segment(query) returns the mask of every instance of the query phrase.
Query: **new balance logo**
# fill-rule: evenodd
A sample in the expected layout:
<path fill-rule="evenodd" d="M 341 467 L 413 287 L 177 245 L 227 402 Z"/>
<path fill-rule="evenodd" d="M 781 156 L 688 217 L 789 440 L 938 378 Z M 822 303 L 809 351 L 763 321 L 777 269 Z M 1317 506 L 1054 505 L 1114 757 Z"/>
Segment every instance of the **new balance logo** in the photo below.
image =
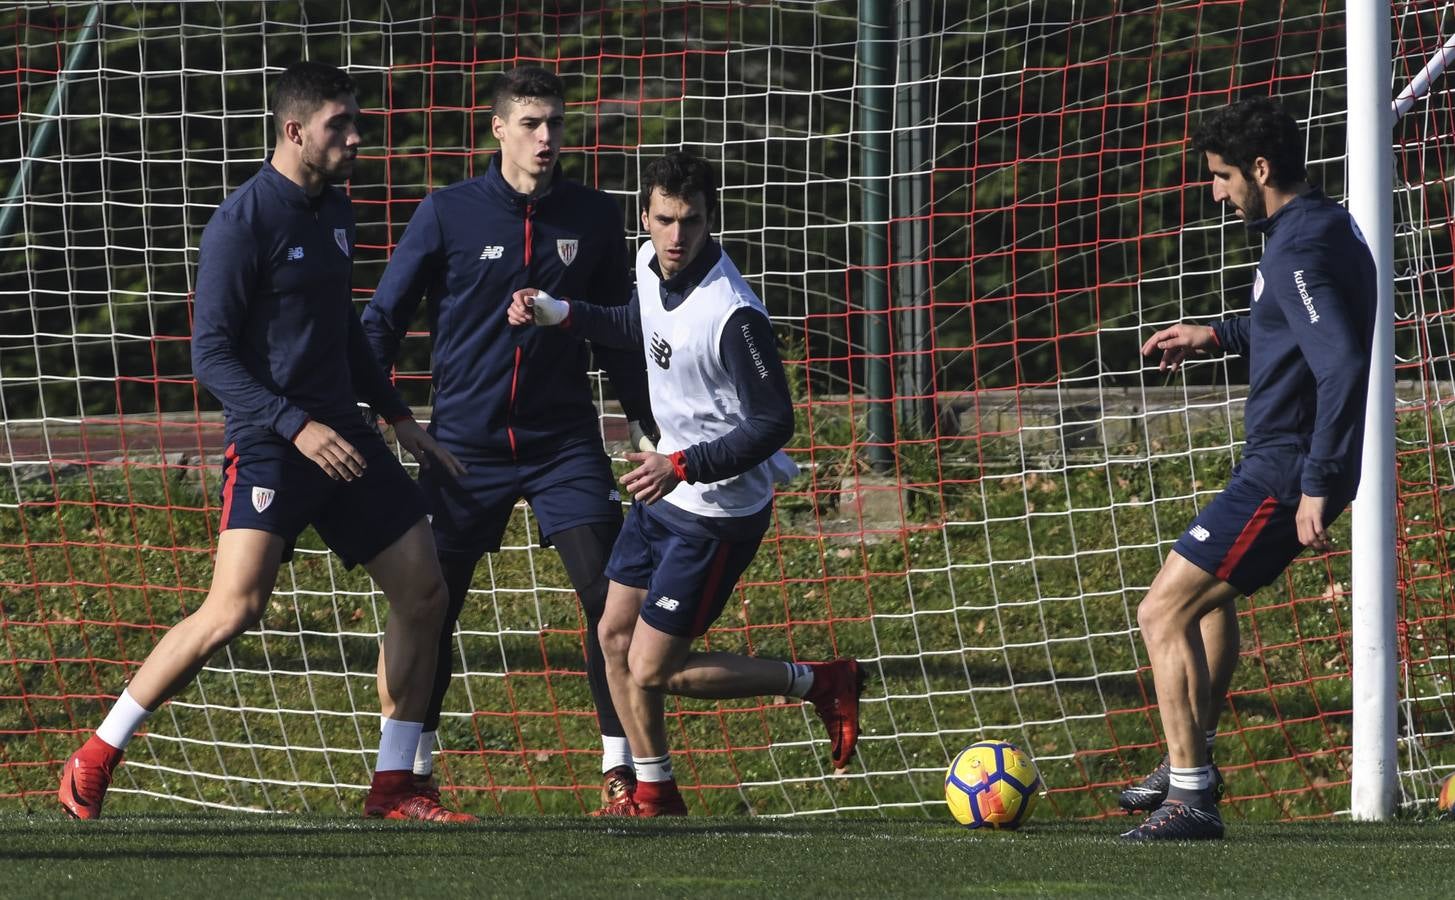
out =
<path fill-rule="evenodd" d="M 608 494 L 609 501 L 620 502 L 621 498 L 620 491 L 616 489 L 611 489 Z"/>
<path fill-rule="evenodd" d="M 287 260 L 292 261 L 304 259 L 304 250 L 303 246 L 296 246 L 294 247 L 288 248 L 286 255 Z"/>
<path fill-rule="evenodd" d="M 479 257 L 482 260 L 493 260 L 500 259 L 503 255 L 504 246 L 494 245 L 484 246 Z"/>
<path fill-rule="evenodd" d="M 1200 542 L 1205 542 L 1211 536 L 1209 531 L 1201 525 L 1195 525 L 1189 529 L 1189 534 L 1195 539 Z"/>
<path fill-rule="evenodd" d="M 662 596 L 653 604 L 669 612 L 674 612 L 679 608 L 680 604 L 678 600 L 666 596 Z"/>
<path fill-rule="evenodd" d="M 669 368 L 672 354 L 672 346 L 653 332 L 650 348 L 652 356 L 657 365 L 665 370 Z"/>

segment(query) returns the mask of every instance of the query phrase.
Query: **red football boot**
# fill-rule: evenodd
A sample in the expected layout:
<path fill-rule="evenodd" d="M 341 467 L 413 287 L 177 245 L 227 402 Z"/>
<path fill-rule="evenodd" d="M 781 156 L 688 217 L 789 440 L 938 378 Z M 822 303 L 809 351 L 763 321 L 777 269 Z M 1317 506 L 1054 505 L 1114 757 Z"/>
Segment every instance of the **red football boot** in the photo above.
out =
<path fill-rule="evenodd" d="M 93 735 L 85 744 L 68 758 L 62 770 L 58 792 L 58 799 L 66 813 L 76 819 L 95 819 L 100 817 L 103 802 L 115 768 L 122 758 L 123 751 L 113 747 Z"/>
<path fill-rule="evenodd" d="M 365 817 L 401 820 L 413 820 L 449 824 L 473 823 L 479 820 L 473 815 L 452 811 L 441 805 L 437 799 L 420 790 L 414 774 L 408 770 L 375 772 L 370 791 L 365 802 Z"/>
<path fill-rule="evenodd" d="M 835 769 L 844 768 L 854 753 L 859 733 L 859 701 L 866 675 L 856 660 L 844 658 L 826 662 L 809 664 L 814 674 L 813 686 L 804 699 L 813 705 L 818 716 L 824 724 L 831 742 L 832 762 Z"/>
<path fill-rule="evenodd" d="M 639 781 L 632 796 L 637 810 L 636 817 L 687 816 L 688 810 L 675 780 L 660 782 Z"/>

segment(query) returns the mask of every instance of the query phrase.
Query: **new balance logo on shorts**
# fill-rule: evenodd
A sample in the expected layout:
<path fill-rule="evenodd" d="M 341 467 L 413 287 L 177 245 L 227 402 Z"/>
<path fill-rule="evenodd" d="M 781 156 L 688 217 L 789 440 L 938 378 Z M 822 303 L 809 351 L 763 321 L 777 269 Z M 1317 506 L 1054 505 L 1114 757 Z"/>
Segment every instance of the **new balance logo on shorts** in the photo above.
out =
<path fill-rule="evenodd" d="M 252 504 L 257 512 L 261 513 L 268 508 L 275 496 L 275 490 L 256 486 L 253 486 L 251 494 Z"/>
<path fill-rule="evenodd" d="M 304 258 L 304 250 L 303 246 L 296 246 L 288 249 L 286 256 L 287 260 L 292 261 L 300 260 Z"/>
<path fill-rule="evenodd" d="M 479 257 L 482 260 L 494 260 L 502 258 L 504 247 L 499 245 L 490 245 L 484 247 Z"/>
<path fill-rule="evenodd" d="M 673 612 L 677 610 L 680 604 L 678 600 L 666 596 L 662 596 L 653 604 L 669 612 Z"/>
<path fill-rule="evenodd" d="M 1195 539 L 1200 542 L 1205 542 L 1211 536 L 1209 531 L 1201 525 L 1194 525 L 1189 530 L 1189 534 Z"/>

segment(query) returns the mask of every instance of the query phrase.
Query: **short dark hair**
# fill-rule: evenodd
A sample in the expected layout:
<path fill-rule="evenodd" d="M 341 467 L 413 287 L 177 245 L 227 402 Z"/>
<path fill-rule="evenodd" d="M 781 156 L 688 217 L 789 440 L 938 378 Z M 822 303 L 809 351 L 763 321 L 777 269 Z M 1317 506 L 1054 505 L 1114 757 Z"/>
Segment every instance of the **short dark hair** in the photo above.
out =
<path fill-rule="evenodd" d="M 710 220 L 716 211 L 718 201 L 717 194 L 718 186 L 715 171 L 707 161 L 686 151 L 677 151 L 658 158 L 649 164 L 644 173 L 640 188 L 640 208 L 648 212 L 653 191 L 658 188 L 666 196 L 688 200 L 696 193 L 702 193 L 707 206 L 706 215 Z"/>
<path fill-rule="evenodd" d="M 502 112 L 506 104 L 517 98 L 540 98 L 564 100 L 565 95 L 563 83 L 555 73 L 538 66 L 521 66 L 499 73 L 492 86 L 492 115 L 507 118 Z"/>
<path fill-rule="evenodd" d="M 352 78 L 339 68 L 321 62 L 306 60 L 290 64 L 281 75 L 273 91 L 273 114 L 276 134 L 282 136 L 285 122 L 289 120 L 305 121 L 325 103 L 345 95 L 355 95 L 356 87 Z"/>
<path fill-rule="evenodd" d="M 1303 142 L 1296 121 L 1275 102 L 1262 96 L 1237 101 L 1214 112 L 1203 119 L 1193 136 L 1193 148 L 1198 153 L 1210 152 L 1218 154 L 1229 164 L 1239 169 L 1248 180 L 1253 180 L 1252 165 L 1258 157 L 1268 159 L 1272 169 L 1271 180 L 1276 187 L 1287 188 L 1307 179 Z"/>

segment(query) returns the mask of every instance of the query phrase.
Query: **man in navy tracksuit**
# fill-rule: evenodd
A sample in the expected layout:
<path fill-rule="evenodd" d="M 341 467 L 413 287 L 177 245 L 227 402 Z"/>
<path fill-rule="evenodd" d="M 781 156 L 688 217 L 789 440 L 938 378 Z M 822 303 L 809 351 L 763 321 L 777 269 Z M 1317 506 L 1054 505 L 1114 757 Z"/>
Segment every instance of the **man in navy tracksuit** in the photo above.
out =
<path fill-rule="evenodd" d="M 414 768 L 422 786 L 432 790 L 432 753 L 440 709 L 451 676 L 453 631 L 481 555 L 498 550 L 514 505 L 523 496 L 531 505 L 544 543 L 556 546 L 586 614 L 587 673 L 603 737 L 604 804 L 625 795 L 631 784 L 630 752 L 608 689 L 597 630 L 606 595 L 605 562 L 622 524 L 621 502 L 602 443 L 589 379 L 590 350 L 582 338 L 565 332 L 511 328 L 503 314 L 515 289 L 538 285 L 564 297 L 587 295 L 609 304 L 625 304 L 630 297 L 631 275 L 620 208 L 610 196 L 561 177 L 557 165 L 564 128 L 563 86 L 555 75 L 541 68 L 524 67 L 505 72 L 496 83 L 492 127 L 501 147 L 484 175 L 434 191 L 421 202 L 393 254 L 362 321 L 379 362 L 389 367 L 422 299 L 428 298 L 435 396 L 430 432 L 466 466 L 462 475 L 430 468 L 420 474 L 451 599 L 439 647 L 435 691 Z M 634 426 L 651 427 L 645 369 L 640 352 L 595 348 Z"/>
<path fill-rule="evenodd" d="M 458 466 L 417 424 L 368 349 L 350 294 L 355 225 L 349 197 L 331 184 L 351 175 L 359 141 L 354 83 L 344 72 L 318 62 L 291 65 L 279 79 L 273 100 L 277 143 L 270 163 L 223 201 L 202 233 L 191 353 L 198 382 L 223 401 L 226 441 L 218 546 L 210 590 L 202 606 L 166 633 L 128 685 L 96 734 L 66 762 L 58 795 L 65 810 L 75 818 L 97 818 L 121 752 L 151 712 L 188 684 L 213 653 L 261 618 L 281 563 L 290 558 L 297 535 L 310 523 L 349 567 L 362 563 L 387 596 L 391 610 L 383 641 L 390 667 L 379 686 L 384 718 L 378 761 L 364 811 L 371 816 L 450 822 L 474 821 L 472 816 L 451 812 L 418 791 L 410 769 L 424 719 L 446 595 L 420 493 L 356 403 L 360 397 L 395 425 L 400 441 L 423 465 Z"/>
<path fill-rule="evenodd" d="M 1330 550 L 1327 528 L 1353 498 L 1357 488 L 1377 291 L 1373 258 L 1349 213 L 1307 183 L 1302 144 L 1295 121 L 1269 100 L 1242 100 L 1213 114 L 1196 132 L 1193 146 L 1207 158 L 1215 200 L 1229 202 L 1266 244 L 1253 287 L 1250 313 L 1208 325 L 1179 324 L 1154 333 L 1141 349 L 1145 356 L 1162 350 L 1161 370 L 1176 370 L 1189 354 L 1236 353 L 1249 357 L 1250 381 L 1245 411 L 1245 449 L 1228 487 L 1201 512 L 1173 548 L 1137 613 L 1149 655 L 1169 754 L 1146 780 L 1123 791 L 1120 805 L 1129 810 L 1151 810 L 1146 821 L 1123 836 L 1135 840 L 1219 838 L 1224 830 L 1216 806 L 1222 781 L 1210 761 L 1218 714 L 1238 659 L 1237 597 L 1270 584 L 1303 549 Z"/>

